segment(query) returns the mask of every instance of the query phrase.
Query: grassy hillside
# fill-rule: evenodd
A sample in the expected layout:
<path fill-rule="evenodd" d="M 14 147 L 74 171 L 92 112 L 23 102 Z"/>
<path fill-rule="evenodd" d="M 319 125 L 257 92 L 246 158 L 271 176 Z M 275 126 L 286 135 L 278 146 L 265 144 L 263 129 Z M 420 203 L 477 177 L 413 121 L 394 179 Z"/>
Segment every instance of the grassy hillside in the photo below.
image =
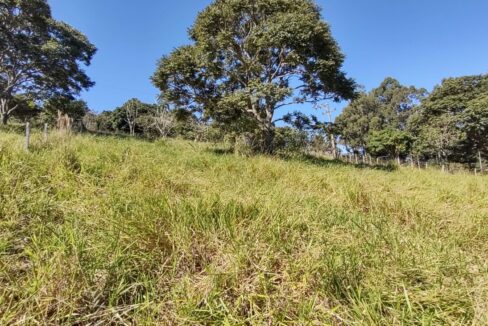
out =
<path fill-rule="evenodd" d="M 485 325 L 488 320 L 488 177 L 404 169 L 390 172 L 317 161 L 284 160 L 266 157 L 241 158 L 219 151 L 210 145 L 171 140 L 151 143 L 137 140 L 78 136 L 67 139 L 52 135 L 49 143 L 43 144 L 40 135 L 35 135 L 31 152 L 22 151 L 22 137 L 0 132 L 0 324 L 108 324 L 217 324 L 232 325 L 327 324 L 336 325 L 465 324 Z"/>

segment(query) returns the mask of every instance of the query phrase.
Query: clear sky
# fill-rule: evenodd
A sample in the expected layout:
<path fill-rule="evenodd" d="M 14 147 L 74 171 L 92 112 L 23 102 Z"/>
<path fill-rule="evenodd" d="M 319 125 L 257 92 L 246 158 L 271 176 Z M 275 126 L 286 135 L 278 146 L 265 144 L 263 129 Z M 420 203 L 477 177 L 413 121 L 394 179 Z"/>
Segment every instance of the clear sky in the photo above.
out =
<path fill-rule="evenodd" d="M 344 70 L 368 90 L 378 85 L 387 76 L 395 77 L 402 83 L 430 89 L 445 77 L 488 73 L 488 0 L 317 0 L 323 10 L 323 17 L 331 26 L 332 32 L 346 56 Z M 85 33 L 99 50 L 87 72 L 96 83 L 95 87 L 82 94 L 82 98 L 88 102 L 90 108 L 98 112 L 113 109 L 134 96 L 148 103 L 154 103 L 158 92 L 153 86 L 149 79 L 155 70 L 157 61 L 162 55 L 167 54 L 175 47 L 188 43 L 187 30 L 199 12 L 212 1 L 206 0 L 49 0 L 55 18 L 66 22 Z"/>

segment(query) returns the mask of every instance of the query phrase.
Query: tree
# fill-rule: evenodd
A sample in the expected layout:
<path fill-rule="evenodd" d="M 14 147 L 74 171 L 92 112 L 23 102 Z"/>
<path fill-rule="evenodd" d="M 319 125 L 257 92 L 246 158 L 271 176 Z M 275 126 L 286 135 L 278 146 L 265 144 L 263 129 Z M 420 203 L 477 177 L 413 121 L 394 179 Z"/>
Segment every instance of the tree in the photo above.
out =
<path fill-rule="evenodd" d="M 165 107 L 161 105 L 156 111 L 152 118 L 153 122 L 152 125 L 159 133 L 161 137 L 165 137 L 169 136 L 175 125 L 176 121 L 174 114 Z"/>
<path fill-rule="evenodd" d="M 436 87 L 430 95 L 422 104 L 421 111 L 410 120 L 409 127 L 414 135 L 418 135 L 415 145 L 418 151 L 423 150 L 424 155 L 428 157 L 434 157 L 442 161 L 453 161 L 463 163 L 473 163 L 480 161 L 480 157 L 488 154 L 487 132 L 488 128 L 488 74 L 445 79 L 440 85 Z"/>
<path fill-rule="evenodd" d="M 410 117 L 417 112 L 423 99 L 425 98 L 427 93 L 425 89 L 418 89 L 413 86 L 402 86 L 395 78 L 387 77 L 379 86 L 368 93 L 363 93 L 355 100 L 350 103 L 336 120 L 336 124 L 339 130 L 341 136 L 341 140 L 356 153 L 363 153 L 368 148 L 376 148 L 378 144 L 377 142 L 382 139 L 386 141 L 390 137 L 382 137 L 388 135 L 393 136 L 391 130 L 406 131 Z M 368 146 L 368 139 L 374 139 L 370 137 L 373 132 L 386 131 L 383 133 L 375 135 L 375 146 Z M 390 146 L 386 142 L 383 146 Z"/>
<path fill-rule="evenodd" d="M 413 86 L 405 86 L 395 79 L 388 76 L 380 85 L 380 86 L 372 91 L 371 94 L 379 103 L 379 123 L 378 127 L 381 129 L 390 128 L 403 131 L 407 129 L 408 119 L 419 109 L 421 102 L 427 97 L 427 91 L 422 88 L 419 89 Z"/>
<path fill-rule="evenodd" d="M 341 71 L 344 57 L 330 32 L 329 27 L 321 18 L 320 10 L 312 0 L 216 0 L 201 13 L 190 30 L 192 45 L 179 48 L 162 58 L 152 81 L 160 89 L 165 99 L 175 105 L 202 110 L 205 115 L 215 119 L 226 119 L 245 123 L 260 139 L 260 151 L 270 153 L 275 132 L 274 117 L 276 110 L 289 105 L 326 100 L 351 99 L 354 95 L 355 83 Z"/>
<path fill-rule="evenodd" d="M 314 109 L 322 111 L 328 118 L 328 122 L 321 124 L 322 128 L 320 130 L 328 136 L 328 148 L 330 152 L 334 159 L 337 159 L 339 156 L 337 145 L 337 127 L 332 119 L 332 114 L 333 110 L 328 103 L 318 103 L 314 105 Z"/>
<path fill-rule="evenodd" d="M 479 163 L 480 169 L 483 170 L 483 157 L 488 158 L 488 91 L 483 95 L 469 102 L 466 109 L 463 113 L 463 119 L 462 123 L 464 126 L 466 137 L 469 141 L 467 146 L 472 146 L 472 152 L 476 153 Z"/>
<path fill-rule="evenodd" d="M 380 117 L 379 108 L 380 106 L 376 99 L 366 93 L 362 93 L 358 98 L 349 104 L 337 118 L 335 122 L 339 130 L 341 141 L 346 147 L 352 149 L 355 154 L 363 153 L 367 145 L 367 138 L 371 130 L 379 130 L 381 126 L 379 122 Z"/>
<path fill-rule="evenodd" d="M 0 112 L 2 124 L 6 124 L 10 116 L 19 108 L 20 103 L 14 100 L 20 95 L 31 101 L 57 96 L 63 96 L 70 97 L 94 85 L 81 67 L 81 64 L 89 65 L 96 49 L 81 32 L 63 22 L 57 21 L 52 18 L 50 8 L 46 0 L 0 0 Z"/>
<path fill-rule="evenodd" d="M 378 131 L 374 131 L 368 136 L 367 143 L 367 151 L 373 155 L 377 157 L 384 156 L 391 158 L 395 158 L 400 165 L 401 161 L 400 156 L 407 155 L 410 151 L 412 139 L 409 133 L 404 131 L 393 129 L 385 129 Z"/>
<path fill-rule="evenodd" d="M 58 116 L 58 112 L 61 112 L 63 115 L 66 114 L 76 122 L 82 123 L 83 118 L 89 111 L 88 106 L 86 102 L 82 100 L 74 100 L 70 98 L 66 97 L 54 97 L 44 102 L 41 115 L 41 120 L 46 123 L 55 124 Z"/>
<path fill-rule="evenodd" d="M 139 116 L 139 112 L 141 108 L 144 104 L 140 101 L 139 100 L 134 98 L 125 103 L 122 107 L 122 109 L 125 115 L 125 121 L 127 124 L 129 128 L 129 132 L 131 136 L 135 135 L 136 122 Z"/>

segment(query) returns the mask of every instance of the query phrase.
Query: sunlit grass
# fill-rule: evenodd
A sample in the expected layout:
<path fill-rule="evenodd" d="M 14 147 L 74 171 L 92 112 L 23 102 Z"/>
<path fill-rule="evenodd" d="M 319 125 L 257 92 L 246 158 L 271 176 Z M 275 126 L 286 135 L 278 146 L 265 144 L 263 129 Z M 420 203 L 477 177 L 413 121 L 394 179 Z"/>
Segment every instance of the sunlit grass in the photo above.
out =
<path fill-rule="evenodd" d="M 40 134 L 34 134 L 30 153 L 24 151 L 22 136 L 0 132 L 0 324 L 244 324 L 309 324 L 358 325 L 463 324 L 486 325 L 488 321 L 488 177 L 406 169 L 389 172 L 338 164 L 317 164 L 307 161 L 260 157 L 245 158 L 218 152 L 212 145 L 172 140 L 149 142 L 137 140 L 82 136 L 65 137 L 53 134 L 45 144 Z"/>

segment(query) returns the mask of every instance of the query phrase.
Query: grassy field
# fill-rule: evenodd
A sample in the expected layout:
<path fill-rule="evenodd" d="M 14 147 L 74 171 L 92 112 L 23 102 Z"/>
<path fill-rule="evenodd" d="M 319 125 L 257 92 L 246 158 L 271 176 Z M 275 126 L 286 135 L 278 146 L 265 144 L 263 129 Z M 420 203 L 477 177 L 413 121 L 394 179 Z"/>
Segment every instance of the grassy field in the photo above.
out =
<path fill-rule="evenodd" d="M 333 162 L 263 157 L 246 158 L 228 154 L 212 145 L 172 140 L 149 142 L 138 140 L 83 136 L 67 138 L 51 135 L 47 144 L 36 133 L 30 153 L 24 152 L 22 136 L 0 132 L 0 325 L 65 324 L 70 325 L 145 324 L 300 325 L 488 325 L 488 177 L 415 170 L 404 168 L 391 172 L 351 166 Z"/>

